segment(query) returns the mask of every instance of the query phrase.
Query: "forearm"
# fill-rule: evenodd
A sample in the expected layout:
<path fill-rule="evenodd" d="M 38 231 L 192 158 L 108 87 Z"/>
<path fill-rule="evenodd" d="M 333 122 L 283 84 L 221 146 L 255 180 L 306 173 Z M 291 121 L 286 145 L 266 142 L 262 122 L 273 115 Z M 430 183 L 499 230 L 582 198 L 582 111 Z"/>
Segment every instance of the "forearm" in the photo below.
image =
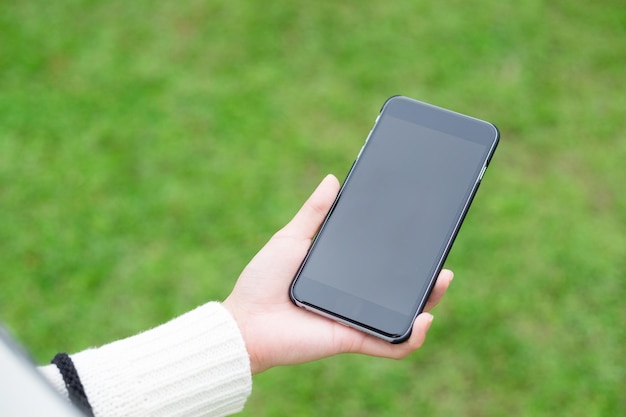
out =
<path fill-rule="evenodd" d="M 225 416 L 241 410 L 251 390 L 250 364 L 243 340 L 234 319 L 220 303 L 209 303 L 163 325 L 129 338 L 112 343 L 96 349 L 90 349 L 71 356 L 88 398 L 96 417 L 137 416 Z M 55 365 L 42 367 L 42 371 L 59 391 L 67 395 L 63 381 Z"/>

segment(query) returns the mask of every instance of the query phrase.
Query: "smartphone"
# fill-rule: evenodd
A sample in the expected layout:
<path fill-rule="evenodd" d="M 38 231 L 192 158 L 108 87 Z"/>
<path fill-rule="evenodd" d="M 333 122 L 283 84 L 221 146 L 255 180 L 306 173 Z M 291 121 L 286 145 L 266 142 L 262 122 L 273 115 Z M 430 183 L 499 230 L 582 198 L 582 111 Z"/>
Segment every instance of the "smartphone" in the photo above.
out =
<path fill-rule="evenodd" d="M 404 342 L 410 335 L 414 320 L 423 309 L 499 141 L 499 132 L 493 124 L 405 97 L 395 96 L 386 101 L 344 182 L 333 205 L 318 232 L 290 287 L 290 298 L 298 306 L 393 343 Z"/>

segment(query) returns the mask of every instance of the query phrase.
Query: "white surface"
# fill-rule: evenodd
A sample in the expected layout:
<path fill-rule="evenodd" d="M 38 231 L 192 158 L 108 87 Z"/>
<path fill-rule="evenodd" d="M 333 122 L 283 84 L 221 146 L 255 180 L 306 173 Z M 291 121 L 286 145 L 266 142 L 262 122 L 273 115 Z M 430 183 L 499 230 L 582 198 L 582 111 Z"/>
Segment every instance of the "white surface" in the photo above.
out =
<path fill-rule="evenodd" d="M 35 367 L 22 353 L 17 346 L 4 331 L 0 330 L 0 417 L 35 417 L 39 416 L 54 417 L 80 417 L 84 415 L 76 409 L 56 392 L 39 373 Z"/>

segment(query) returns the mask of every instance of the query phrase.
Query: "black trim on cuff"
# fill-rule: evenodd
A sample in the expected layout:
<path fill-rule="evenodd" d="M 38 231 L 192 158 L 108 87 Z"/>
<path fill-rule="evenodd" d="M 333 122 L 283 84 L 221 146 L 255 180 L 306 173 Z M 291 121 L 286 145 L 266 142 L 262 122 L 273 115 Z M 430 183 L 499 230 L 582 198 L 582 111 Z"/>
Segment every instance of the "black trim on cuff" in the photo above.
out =
<path fill-rule="evenodd" d="M 52 359 L 51 363 L 57 366 L 63 378 L 69 397 L 70 401 L 89 417 L 94 417 L 93 411 L 88 399 L 81 381 L 76 369 L 70 356 L 65 353 L 59 353 Z"/>

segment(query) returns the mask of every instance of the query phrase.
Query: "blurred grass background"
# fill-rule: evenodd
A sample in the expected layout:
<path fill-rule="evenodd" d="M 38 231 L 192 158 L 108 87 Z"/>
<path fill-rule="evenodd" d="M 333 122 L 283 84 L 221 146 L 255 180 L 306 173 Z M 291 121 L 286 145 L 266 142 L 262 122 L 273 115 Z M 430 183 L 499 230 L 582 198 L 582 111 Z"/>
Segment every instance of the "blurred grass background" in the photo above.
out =
<path fill-rule="evenodd" d="M 42 363 L 59 351 L 77 351 L 149 328 L 208 300 L 225 298 L 244 265 L 274 232 L 286 222 L 327 172 L 343 178 L 387 96 L 402 94 L 495 122 L 503 138 L 446 266 L 456 271 L 456 279 L 437 315 L 425 347 L 402 362 L 347 355 L 301 366 L 275 369 L 255 378 L 254 389 L 243 416 L 504 416 L 615 416 L 625 414 L 626 180 L 626 9 L 621 1 L 364 1 L 274 2 L 181 0 L 177 2 L 58 0 L 53 2 L 26 0 L 0 6 L 0 317 Z"/>

